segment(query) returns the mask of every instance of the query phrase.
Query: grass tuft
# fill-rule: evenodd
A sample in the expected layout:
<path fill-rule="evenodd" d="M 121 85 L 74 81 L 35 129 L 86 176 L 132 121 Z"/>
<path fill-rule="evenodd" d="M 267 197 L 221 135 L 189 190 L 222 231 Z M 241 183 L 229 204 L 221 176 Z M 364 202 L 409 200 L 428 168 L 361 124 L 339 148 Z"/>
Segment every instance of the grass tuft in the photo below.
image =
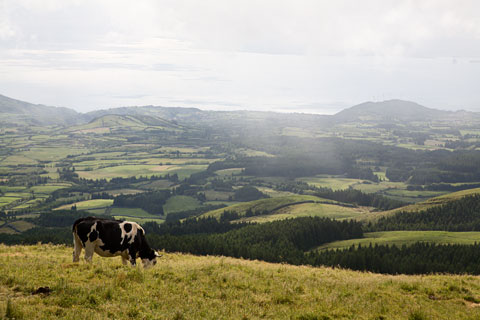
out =
<path fill-rule="evenodd" d="M 408 320 L 426 320 L 428 319 L 424 313 L 420 311 L 416 310 L 418 311 L 414 311 L 409 314 Z"/>
<path fill-rule="evenodd" d="M 23 319 L 23 315 L 21 311 L 15 306 L 11 300 L 12 299 L 8 299 L 7 302 L 6 310 L 5 315 L 5 319 Z"/>

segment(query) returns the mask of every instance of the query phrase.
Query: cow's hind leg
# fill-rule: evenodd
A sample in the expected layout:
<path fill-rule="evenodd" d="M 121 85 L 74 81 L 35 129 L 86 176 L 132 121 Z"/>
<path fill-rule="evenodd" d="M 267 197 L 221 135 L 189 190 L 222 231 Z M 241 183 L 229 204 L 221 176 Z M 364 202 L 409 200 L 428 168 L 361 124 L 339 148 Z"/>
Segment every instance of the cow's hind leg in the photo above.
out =
<path fill-rule="evenodd" d="M 82 245 L 81 241 L 78 236 L 74 233 L 73 234 L 74 245 L 73 258 L 73 262 L 78 262 L 82 249 Z"/>

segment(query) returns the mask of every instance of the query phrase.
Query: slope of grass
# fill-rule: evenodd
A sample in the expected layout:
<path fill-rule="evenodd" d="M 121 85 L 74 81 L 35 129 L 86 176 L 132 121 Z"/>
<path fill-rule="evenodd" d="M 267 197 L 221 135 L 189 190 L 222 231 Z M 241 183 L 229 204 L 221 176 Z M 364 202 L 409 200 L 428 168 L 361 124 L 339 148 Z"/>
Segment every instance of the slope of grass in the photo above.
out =
<path fill-rule="evenodd" d="M 306 195 L 292 195 L 294 196 L 289 196 L 270 198 L 262 199 L 248 202 L 244 202 L 232 205 L 225 208 L 209 211 L 201 216 L 208 216 L 219 217 L 225 210 L 237 212 L 240 215 L 244 215 L 247 210 L 250 209 L 254 212 L 261 212 L 265 211 L 271 212 L 275 210 L 295 203 L 307 201 L 311 201 L 315 202 L 318 201 L 335 203 L 335 201 L 322 199 L 314 196 Z"/>
<path fill-rule="evenodd" d="M 169 198 L 164 206 L 163 206 L 165 214 L 182 211 L 191 210 L 201 206 L 201 204 L 198 200 L 194 198 L 189 196 L 178 195 Z"/>
<path fill-rule="evenodd" d="M 90 200 L 82 201 L 70 204 L 63 205 L 53 210 L 70 209 L 74 204 L 77 208 L 77 210 L 82 210 L 98 208 L 107 207 L 112 205 L 113 203 L 113 199 L 97 199 L 93 200 Z"/>
<path fill-rule="evenodd" d="M 356 272 L 338 269 L 302 267 L 218 257 L 201 257 L 177 254 L 165 254 L 153 268 L 146 270 L 121 265 L 120 258 L 100 258 L 95 254 L 93 264 L 71 263 L 71 247 L 44 245 L 8 247 L 0 244 L 0 263 L 2 270 L 0 277 L 0 316 L 7 318 L 26 319 L 130 319 L 331 319 L 476 319 L 480 318 L 478 277 L 438 275 L 424 276 L 395 276 Z M 40 287 L 48 287 L 51 294 L 31 294 Z"/>
<path fill-rule="evenodd" d="M 323 245 L 318 249 L 343 249 L 348 248 L 353 245 L 357 246 L 358 245 L 367 246 L 371 243 L 373 245 L 377 244 L 382 245 L 392 245 L 394 244 L 398 246 L 412 244 L 416 242 L 425 242 L 441 244 L 474 244 L 475 242 L 480 243 L 480 232 L 458 232 L 436 231 L 387 231 L 385 232 L 379 232 L 365 233 L 364 238 L 358 239 L 353 239 L 341 241 L 337 241 Z"/>
<path fill-rule="evenodd" d="M 356 208 L 340 206 L 340 205 L 320 203 L 304 203 L 300 204 L 289 206 L 277 210 L 274 214 L 257 216 L 241 219 L 242 221 L 259 222 L 266 222 L 285 219 L 309 216 L 327 217 L 333 219 L 355 219 L 370 211 L 366 208 Z"/>
<path fill-rule="evenodd" d="M 387 211 L 373 213 L 363 216 L 362 219 L 369 220 L 376 220 L 382 217 L 390 215 L 402 211 L 420 211 L 425 210 L 432 207 L 439 206 L 443 205 L 451 201 L 458 200 L 466 196 L 480 193 L 480 188 L 475 188 L 473 189 L 469 189 L 456 192 L 450 193 L 429 199 L 424 201 Z"/>
<path fill-rule="evenodd" d="M 180 179 L 188 178 L 192 174 L 205 170 L 209 166 L 205 164 L 203 165 L 156 165 L 132 164 L 134 165 L 123 165 L 113 166 L 91 170 L 92 171 L 76 171 L 81 178 L 96 180 L 94 179 L 105 179 L 109 180 L 116 177 L 120 177 L 124 178 L 136 176 L 136 177 L 145 176 L 163 176 L 167 174 L 177 174 Z"/>
<path fill-rule="evenodd" d="M 313 177 L 307 177 L 296 179 L 306 183 L 313 186 L 318 187 L 330 188 L 334 190 L 340 190 L 347 189 L 351 186 L 361 183 L 363 180 L 356 179 L 352 179 L 340 177 L 333 177 L 320 175 Z"/>

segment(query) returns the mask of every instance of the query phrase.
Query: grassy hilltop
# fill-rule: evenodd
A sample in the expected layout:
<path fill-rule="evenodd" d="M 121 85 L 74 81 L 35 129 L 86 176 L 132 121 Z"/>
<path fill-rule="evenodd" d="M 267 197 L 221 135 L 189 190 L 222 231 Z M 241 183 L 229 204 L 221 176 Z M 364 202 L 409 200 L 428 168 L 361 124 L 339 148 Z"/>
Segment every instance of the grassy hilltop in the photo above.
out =
<path fill-rule="evenodd" d="M 21 319 L 129 319 L 352 319 L 478 319 L 480 315 L 480 294 L 479 277 L 434 275 L 424 276 L 394 276 L 355 272 L 339 269 L 302 267 L 220 257 L 201 257 L 178 254 L 165 254 L 154 268 L 147 270 L 122 266 L 119 258 L 106 259 L 96 256 L 91 266 L 83 262 L 76 264 L 71 263 L 71 248 L 63 246 L 42 245 L 28 246 L 0 246 L 0 317 Z M 50 287 L 50 295 L 31 293 L 40 287 Z"/>

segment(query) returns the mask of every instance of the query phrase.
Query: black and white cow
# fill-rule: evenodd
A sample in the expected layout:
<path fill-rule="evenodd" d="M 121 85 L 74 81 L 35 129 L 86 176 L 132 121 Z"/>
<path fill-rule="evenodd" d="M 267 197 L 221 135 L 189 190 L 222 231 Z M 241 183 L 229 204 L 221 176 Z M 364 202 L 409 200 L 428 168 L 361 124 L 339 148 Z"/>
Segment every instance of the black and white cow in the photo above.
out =
<path fill-rule="evenodd" d="M 90 263 L 94 252 L 103 257 L 121 256 L 123 264 L 126 265 L 128 260 L 134 267 L 136 264 L 136 258 L 140 257 L 145 269 L 156 264 L 156 257 L 159 256 L 155 251 L 151 249 L 146 240 L 143 228 L 135 222 L 101 219 L 94 217 L 87 217 L 76 220 L 73 226 L 74 249 L 73 256 L 73 262 L 78 262 L 82 249 L 85 248 L 85 260 Z"/>

